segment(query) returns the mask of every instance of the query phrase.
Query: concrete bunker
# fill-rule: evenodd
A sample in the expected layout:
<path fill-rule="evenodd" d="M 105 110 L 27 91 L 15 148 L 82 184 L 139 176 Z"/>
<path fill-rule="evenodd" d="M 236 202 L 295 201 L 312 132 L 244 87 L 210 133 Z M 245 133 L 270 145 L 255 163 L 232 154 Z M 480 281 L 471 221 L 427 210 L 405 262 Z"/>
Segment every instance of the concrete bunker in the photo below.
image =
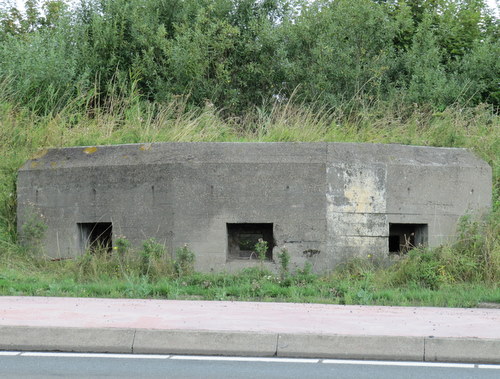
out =
<path fill-rule="evenodd" d="M 271 269 L 276 263 L 277 253 L 285 246 L 290 254 L 292 266 L 302 267 L 308 260 L 316 271 L 327 271 L 346 259 L 377 254 L 402 253 L 405 246 L 435 246 L 453 239 L 458 219 L 467 212 L 480 212 L 491 207 L 491 167 L 465 149 L 353 143 L 156 143 L 51 149 L 29 161 L 19 170 L 17 187 L 18 205 L 18 229 L 22 238 L 22 228 L 29 214 L 41 214 L 47 227 L 41 244 L 49 257 L 60 258 L 74 257 L 100 246 L 110 250 L 119 235 L 138 248 L 145 239 L 155 238 L 171 252 L 187 243 L 196 255 L 196 270 L 236 270 L 254 265 L 257 260 L 252 246 L 261 238 L 268 242 L 265 265 Z"/>

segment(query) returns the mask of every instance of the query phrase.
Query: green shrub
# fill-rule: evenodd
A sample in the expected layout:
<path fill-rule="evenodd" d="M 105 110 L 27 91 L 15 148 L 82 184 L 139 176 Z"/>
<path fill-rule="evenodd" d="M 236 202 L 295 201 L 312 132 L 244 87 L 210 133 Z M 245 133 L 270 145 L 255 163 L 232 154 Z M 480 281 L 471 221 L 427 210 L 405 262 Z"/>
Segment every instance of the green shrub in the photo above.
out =
<path fill-rule="evenodd" d="M 187 244 L 182 247 L 177 249 L 176 254 L 175 269 L 178 276 L 181 277 L 192 274 L 194 272 L 194 268 L 195 256 L 194 252 L 190 250 Z"/>
<path fill-rule="evenodd" d="M 122 259 L 128 255 L 130 247 L 130 243 L 125 237 L 121 236 L 117 238 L 114 241 L 115 246 L 114 246 L 113 250 L 115 250 L 119 257 Z"/>
<path fill-rule="evenodd" d="M 462 265 L 461 269 L 456 275 L 461 281 L 485 281 L 495 283 L 500 281 L 500 210 L 494 210 L 487 215 L 480 218 L 470 216 L 470 215 L 462 217 L 458 227 L 458 234 L 456 242 L 451 246 L 455 254 L 468 262 L 466 265 Z"/>
<path fill-rule="evenodd" d="M 141 258 L 141 272 L 143 276 L 147 277 L 151 280 L 157 280 L 163 277 L 172 275 L 174 271 L 173 268 L 173 264 L 170 258 L 167 254 L 165 246 L 157 242 L 153 237 L 143 242 L 142 249 L 139 253 Z"/>
<path fill-rule="evenodd" d="M 428 288 L 434 290 L 438 289 L 443 282 L 443 277 L 440 270 L 441 265 L 439 260 L 439 256 L 436 249 L 417 248 L 416 249 L 410 250 L 405 257 L 395 264 L 392 270 L 390 282 L 395 286 L 406 285 L 417 285 L 424 288 Z"/>
<path fill-rule="evenodd" d="M 488 215 L 480 218 L 469 216 L 462 217 L 458 226 L 457 240 L 453 243 L 435 248 L 418 248 L 412 250 L 389 270 L 389 281 L 394 285 L 404 285 L 415 284 L 432 289 L 438 289 L 441 285 L 460 282 L 479 283 L 497 283 L 500 279 L 500 219 L 496 210 Z"/>
<path fill-rule="evenodd" d="M 285 247 L 283 247 L 278 255 L 279 265 L 280 265 L 279 269 L 280 275 L 281 280 L 283 281 L 287 279 L 290 273 L 289 267 L 290 261 L 290 255 L 288 251 Z"/>
<path fill-rule="evenodd" d="M 257 255 L 257 257 L 261 264 L 267 259 L 268 243 L 261 238 L 260 237 L 257 243 L 256 243 L 254 248 Z"/>
<path fill-rule="evenodd" d="M 408 105 L 415 103 L 440 109 L 455 104 L 467 105 L 485 102 L 499 107 L 498 64 L 499 22 L 489 15 L 484 1 L 417 2 L 328 0 L 322 1 L 284 0 L 148 0 L 117 0 L 83 1 L 76 6 L 69 6 L 69 1 L 46 1 L 43 13 L 32 1 L 26 14 L 10 9 L 9 2 L 0 6 L 0 83 L 5 83 L 10 97 L 20 104 L 45 115 L 77 102 L 84 108 L 114 107 L 111 99 L 134 93 L 145 102 L 164 103 L 183 96 L 191 106 L 213 105 L 227 114 L 238 116 L 257 107 L 267 110 L 274 101 L 285 103 L 293 98 L 309 105 L 331 108 L 348 103 L 351 113 L 377 101 L 401 99 Z"/>

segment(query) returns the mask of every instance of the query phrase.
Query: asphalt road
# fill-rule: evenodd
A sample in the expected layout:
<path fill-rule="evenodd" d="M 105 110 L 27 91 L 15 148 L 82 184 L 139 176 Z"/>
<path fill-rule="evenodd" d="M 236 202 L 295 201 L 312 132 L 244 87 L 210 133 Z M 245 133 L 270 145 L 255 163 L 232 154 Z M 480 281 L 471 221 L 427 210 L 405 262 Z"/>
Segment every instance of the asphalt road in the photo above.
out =
<path fill-rule="evenodd" d="M 188 356 L 105 354 L 60 353 L 0 352 L 0 378 L 170 378 L 307 378 L 384 378 L 420 378 L 431 379 L 500 378 L 500 365 L 449 364 L 441 363 L 367 361 L 354 361 L 303 359 Z"/>

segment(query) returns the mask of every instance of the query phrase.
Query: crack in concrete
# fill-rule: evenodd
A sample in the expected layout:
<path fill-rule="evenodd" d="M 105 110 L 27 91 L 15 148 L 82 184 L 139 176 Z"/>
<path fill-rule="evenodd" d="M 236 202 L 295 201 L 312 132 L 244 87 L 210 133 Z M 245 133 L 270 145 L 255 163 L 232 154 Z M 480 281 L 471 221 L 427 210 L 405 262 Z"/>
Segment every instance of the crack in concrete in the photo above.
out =
<path fill-rule="evenodd" d="M 278 351 L 279 341 L 280 335 L 279 332 L 276 336 L 276 346 L 274 354 L 274 356 L 278 356 Z"/>
<path fill-rule="evenodd" d="M 135 336 L 136 338 L 137 329 L 134 329 L 133 337 L 132 338 L 131 351 L 132 355 L 134 352 Z"/>
<path fill-rule="evenodd" d="M 422 361 L 426 362 L 426 342 L 427 338 L 424 337 L 423 340 L 423 352 Z"/>

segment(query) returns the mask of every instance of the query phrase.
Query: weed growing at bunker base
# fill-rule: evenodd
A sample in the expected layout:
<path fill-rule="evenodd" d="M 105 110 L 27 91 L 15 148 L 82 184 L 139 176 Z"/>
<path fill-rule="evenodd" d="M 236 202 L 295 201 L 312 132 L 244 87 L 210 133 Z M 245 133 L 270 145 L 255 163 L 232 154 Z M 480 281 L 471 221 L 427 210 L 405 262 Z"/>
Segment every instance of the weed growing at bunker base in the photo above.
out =
<path fill-rule="evenodd" d="M 140 272 L 146 277 L 150 277 L 155 280 L 167 275 L 172 275 L 174 268 L 174 264 L 167 252 L 166 247 L 158 242 L 154 238 L 150 238 L 142 243 L 142 248 L 139 252 L 140 260 Z"/>
<path fill-rule="evenodd" d="M 194 273 L 194 268 L 195 256 L 194 251 L 190 250 L 187 244 L 182 247 L 176 250 L 176 260 L 174 263 L 175 270 L 178 276 L 181 277 Z"/>
<path fill-rule="evenodd" d="M 98 281 L 103 279 L 108 280 L 125 280 L 129 282 L 134 280 L 134 278 L 145 277 L 147 282 L 154 282 L 166 277 L 172 277 L 175 271 L 173 262 L 165 247 L 152 238 L 143 241 L 140 249 L 132 249 L 129 241 L 123 236 L 118 236 L 115 240 L 113 248 L 111 250 L 104 246 L 87 250 L 84 254 L 77 258 L 72 262 L 68 264 L 68 268 L 72 270 L 77 280 L 82 281 Z"/>
<path fill-rule="evenodd" d="M 372 256 L 349 260 L 328 275 L 318 275 L 312 272 L 312 265 L 307 261 L 303 268 L 289 270 L 289 252 L 284 247 L 278 256 L 276 272 L 263 268 L 259 261 L 252 267 L 235 274 L 221 273 L 199 273 L 194 271 L 195 253 L 185 245 L 177 250 L 174 262 L 162 244 L 153 239 L 145 240 L 137 251 L 133 249 L 125 236 L 116 236 L 112 251 L 104 247 L 90 250 L 76 260 L 52 261 L 39 255 L 5 254 L 0 255 L 0 295 L 82 296 L 187 299 L 283 301 L 346 304 L 412 305 L 470 307 L 482 302 L 500 302 L 500 289 L 498 285 L 500 268 L 498 237 L 499 217 L 493 213 L 487 217 L 481 218 L 466 217 L 460 222 L 458 241 L 451 244 L 432 249 L 420 248 L 412 249 L 404 256 L 390 256 L 383 260 Z"/>
<path fill-rule="evenodd" d="M 281 250 L 278 254 L 279 266 L 280 264 L 279 271 L 281 280 L 283 281 L 287 280 L 290 273 L 290 267 L 289 269 L 290 259 L 290 255 L 288 251 L 284 245 Z"/>
<path fill-rule="evenodd" d="M 365 271 L 362 276 L 335 272 L 328 276 L 319 276 L 312 273 L 306 268 L 291 273 L 285 282 L 276 274 L 266 270 L 261 270 L 258 265 L 235 274 L 221 273 L 193 273 L 179 277 L 176 273 L 156 279 L 139 273 L 139 264 L 134 272 L 130 266 L 127 275 L 120 275 L 109 266 L 104 270 L 96 272 L 89 270 L 78 277 L 73 270 L 75 262 L 69 261 L 47 262 L 43 265 L 28 265 L 11 261 L 9 266 L 2 262 L 2 274 L 0 278 L 0 295 L 78 296 L 142 298 L 273 301 L 312 302 L 340 304 L 450 306 L 468 307 L 475 306 L 480 302 L 500 302 L 499 285 L 479 283 L 458 282 L 453 284 L 441 283 L 434 289 L 422 286 L 414 281 L 408 281 L 405 285 L 394 286 L 386 282 L 385 273 L 376 271 Z M 84 258 L 91 260 L 92 268 L 97 269 L 105 262 L 102 256 L 91 255 Z"/>

